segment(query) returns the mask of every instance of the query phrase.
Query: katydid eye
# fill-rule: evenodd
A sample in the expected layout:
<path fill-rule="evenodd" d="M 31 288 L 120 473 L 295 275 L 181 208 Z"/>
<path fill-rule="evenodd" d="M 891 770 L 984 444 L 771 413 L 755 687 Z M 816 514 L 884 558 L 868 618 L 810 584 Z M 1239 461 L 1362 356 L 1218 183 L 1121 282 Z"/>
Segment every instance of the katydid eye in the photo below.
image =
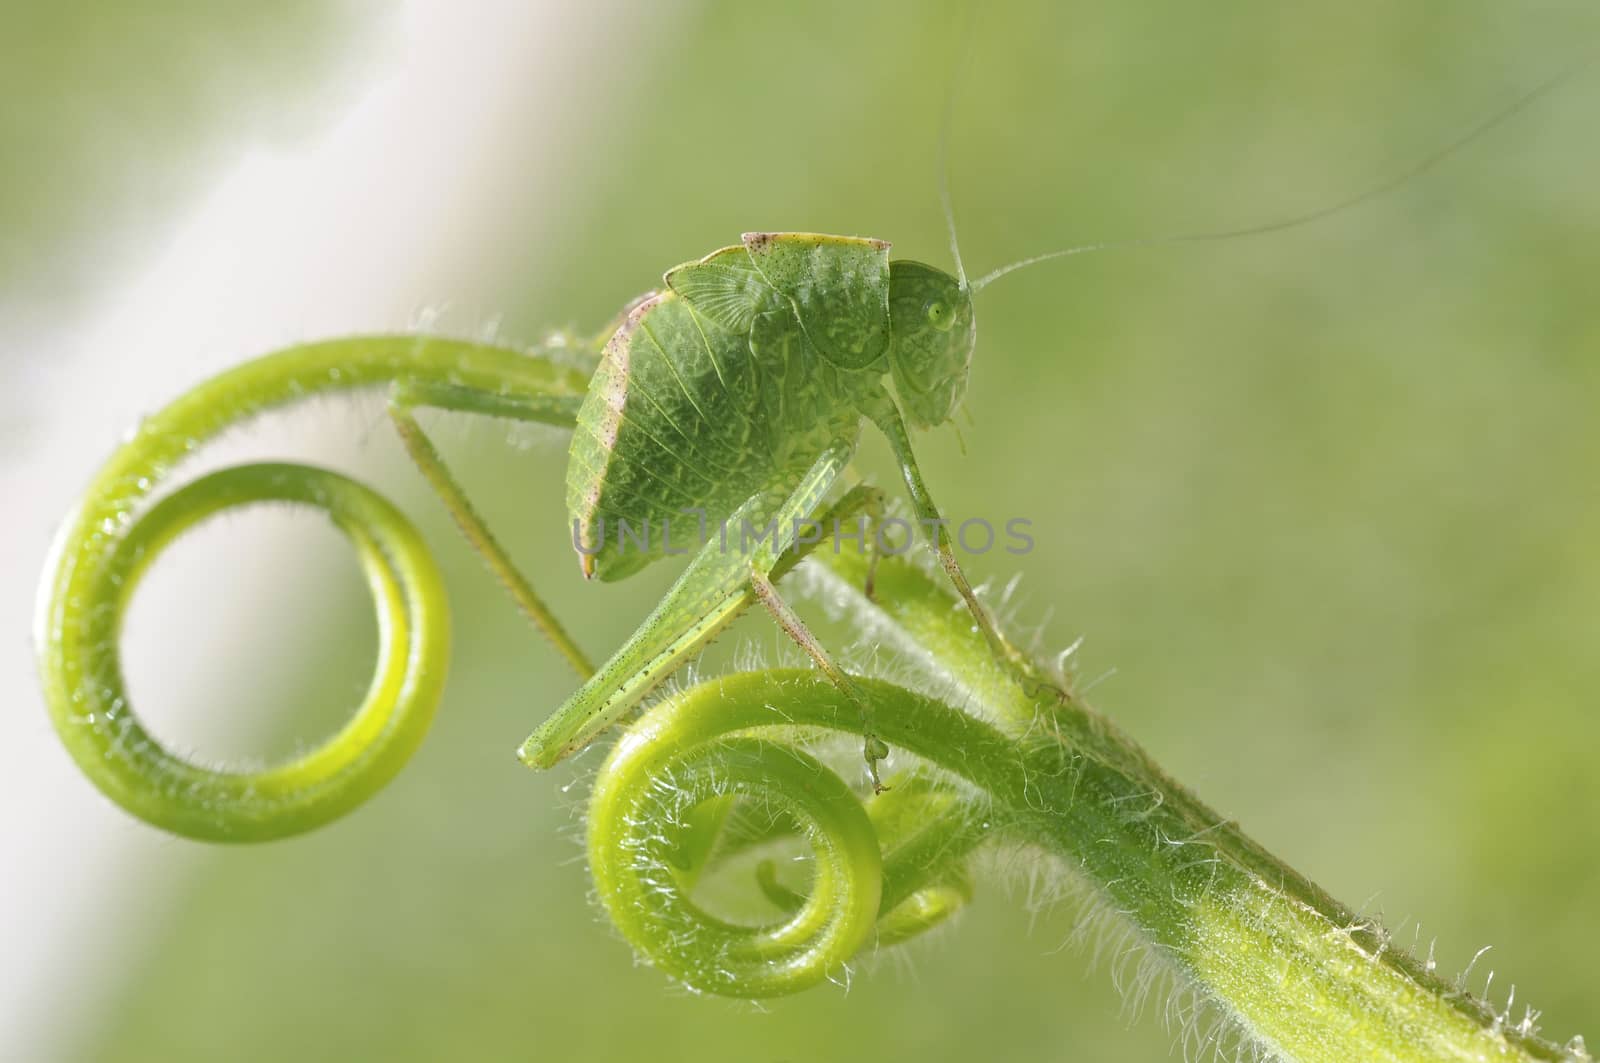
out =
<path fill-rule="evenodd" d="M 926 308 L 926 315 L 930 324 L 939 331 L 949 331 L 954 323 L 955 316 L 950 307 L 939 301 L 931 301 Z"/>

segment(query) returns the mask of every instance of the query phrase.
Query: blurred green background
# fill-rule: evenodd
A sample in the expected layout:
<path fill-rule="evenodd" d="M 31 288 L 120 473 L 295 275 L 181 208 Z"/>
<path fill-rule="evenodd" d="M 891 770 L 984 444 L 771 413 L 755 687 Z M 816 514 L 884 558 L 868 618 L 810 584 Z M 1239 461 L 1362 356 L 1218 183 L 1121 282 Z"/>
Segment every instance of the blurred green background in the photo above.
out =
<path fill-rule="evenodd" d="M 1598 77 L 1589 74 L 1396 193 L 1313 226 L 1253 240 L 1087 256 L 1020 273 L 983 294 L 964 451 L 948 429 L 922 441 L 923 469 L 949 514 L 1034 521 L 1036 551 L 972 559 L 978 577 L 1023 575 L 1024 616 L 1044 619 L 1049 647 L 1086 635 L 1085 677 L 1116 669 L 1093 697 L 1181 780 L 1335 895 L 1436 946 L 1446 972 L 1493 944 L 1473 973 L 1542 1011 L 1547 1035 L 1600 1034 L 1593 950 L 1600 945 L 1600 721 L 1600 321 Z M 1060 949 L 1079 913 L 1067 902 L 1030 913 L 1027 885 L 989 881 L 956 928 L 864 968 L 851 986 L 755 1006 L 688 997 L 634 961 L 587 897 L 576 813 L 595 754 L 546 776 L 520 770 L 509 751 L 572 684 L 555 655 L 527 631 L 396 456 L 370 409 L 303 414 L 350 441 L 437 543 L 456 605 L 456 670 L 436 728 L 408 771 L 366 808 L 316 835 L 252 849 L 204 848 L 158 836 L 102 803 L 96 810 L 130 856 L 116 871 L 117 934 L 64 962 L 110 988 L 49 1008 L 63 1058 L 92 1060 L 555 1058 L 758 1059 L 1165 1059 L 1172 1041 L 1155 1008 L 1131 1021 L 1085 949 Z M 762 228 L 860 233 L 894 240 L 896 254 L 948 265 L 934 169 L 942 98 L 963 32 L 965 4 L 706 4 L 554 10 L 528 41 L 530 70 L 562 53 L 572 70 L 561 90 L 500 87 L 561 135 L 527 141 L 515 121 L 493 131 L 505 170 L 434 188 L 441 209 L 464 197 L 492 220 L 448 291 L 441 327 L 532 340 L 554 325 L 597 326 L 672 265 Z M 1588 3 L 1069 3 L 981 5 L 953 126 L 950 178 L 969 271 L 1064 244 L 1252 223 L 1323 205 L 1397 171 L 1560 69 L 1600 28 Z M 261 141 L 291 148 L 337 128 L 338 91 L 373 71 L 401 79 L 430 40 L 395 41 L 386 5 L 97 5 L 7 15 L 0 274 L 17 326 L 77 313 L 115 288 L 104 267 L 164 239 L 163 221 L 232 156 Z M 560 439 L 450 422 L 438 434 L 468 486 L 592 652 L 618 644 L 671 573 L 612 587 L 584 587 L 562 536 Z M 332 727 L 368 668 L 372 625 L 354 567 L 329 537 L 323 597 L 304 596 L 300 638 L 240 649 L 252 695 L 216 709 L 267 719 L 285 751 Z M 109 349 L 102 357 L 147 407 L 166 401 Z M 43 714 L 29 675 L 9 676 L 13 712 Z M 873 442 L 863 467 L 892 486 L 885 449 Z M 61 516 L 26 512 L 30 547 Z M 743 637 L 772 648 L 771 626 L 745 621 Z M 34 726 L 38 756 L 62 756 Z"/>

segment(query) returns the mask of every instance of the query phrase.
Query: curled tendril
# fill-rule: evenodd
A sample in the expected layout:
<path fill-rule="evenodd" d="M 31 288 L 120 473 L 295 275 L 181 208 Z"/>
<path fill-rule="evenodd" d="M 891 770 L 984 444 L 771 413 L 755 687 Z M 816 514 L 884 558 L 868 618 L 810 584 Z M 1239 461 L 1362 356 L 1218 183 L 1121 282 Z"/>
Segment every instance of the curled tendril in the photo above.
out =
<path fill-rule="evenodd" d="M 213 841 L 257 841 L 304 832 L 342 815 L 376 792 L 403 766 L 431 722 L 445 678 L 449 637 L 446 595 L 428 549 L 411 523 L 374 492 L 336 473 L 300 464 L 240 465 L 203 478 L 150 503 L 162 480 L 182 459 L 215 435 L 267 409 L 320 394 L 384 386 L 463 391 L 505 404 L 531 400 L 575 404 L 587 383 L 582 373 L 521 352 L 432 337 L 355 337 L 293 348 L 241 365 L 189 392 L 143 423 L 104 466 L 61 531 L 41 591 L 36 633 L 38 664 L 53 724 L 80 767 L 102 791 L 133 814 L 172 832 Z M 378 617 L 379 651 L 372 683 L 349 722 L 325 743 L 288 762 L 257 770 L 229 770 L 198 764 L 165 747 L 144 727 L 129 699 L 117 649 L 123 617 L 141 576 L 164 548 L 185 531 L 219 512 L 263 502 L 290 503 L 323 512 L 351 541 L 363 565 Z"/>
<path fill-rule="evenodd" d="M 590 805 L 588 851 L 594 882 L 611 918 L 637 950 L 666 972 L 699 991 L 753 998 L 796 992 L 838 974 L 865 946 L 898 944 L 946 920 L 972 897 L 965 862 L 991 827 L 981 814 L 988 802 L 976 792 L 925 772 L 898 776 L 889 792 L 863 805 L 863 796 L 812 755 L 790 743 L 796 725 L 860 733 L 859 711 L 830 687 L 817 687 L 812 673 L 771 670 L 711 681 L 667 699 L 650 711 L 619 740 L 596 781 Z M 708 913 L 691 895 L 711 853 L 725 858 L 771 837 L 770 833 L 748 835 L 729 846 L 715 840 L 734 799 L 756 803 L 776 822 L 793 823 L 816 857 L 809 891 L 803 896 L 778 882 L 770 861 L 757 866 L 757 885 L 784 916 L 764 926 L 741 926 Z M 895 706 L 908 731 L 934 721 L 905 718 L 922 700 L 889 684 L 863 679 L 888 714 L 878 717 L 887 734 Z M 759 732 L 775 728 L 785 733 L 773 738 Z"/>
<path fill-rule="evenodd" d="M 115 592 L 114 608 L 91 610 L 81 633 L 90 648 L 80 703 L 88 727 L 105 718 L 113 729 L 113 745 L 103 746 L 104 784 L 125 807 L 169 829 L 198 838 L 258 840 L 300 832 L 340 816 L 382 787 L 404 763 L 427 731 L 442 690 L 448 657 L 449 627 L 442 582 L 430 553 L 413 526 L 386 501 L 358 483 L 326 470 L 284 463 L 235 466 L 209 475 L 162 499 L 113 544 L 101 576 Z M 143 729 L 124 695 L 118 641 L 123 615 L 141 576 L 162 550 L 187 529 L 224 510 L 261 502 L 295 503 L 322 511 L 349 538 L 361 561 L 377 612 L 379 643 L 375 671 L 365 698 L 348 723 L 324 744 L 287 763 L 257 771 L 228 772 L 199 767 L 167 750 Z"/>

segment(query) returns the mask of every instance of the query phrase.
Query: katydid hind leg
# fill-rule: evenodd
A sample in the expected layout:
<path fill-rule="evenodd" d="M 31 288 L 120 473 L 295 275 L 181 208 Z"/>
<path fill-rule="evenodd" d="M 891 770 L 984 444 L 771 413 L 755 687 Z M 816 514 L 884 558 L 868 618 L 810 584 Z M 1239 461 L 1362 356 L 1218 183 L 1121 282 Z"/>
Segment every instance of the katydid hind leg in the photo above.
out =
<path fill-rule="evenodd" d="M 839 440 L 825 450 L 787 497 L 761 493 L 749 499 L 729 518 L 721 533 L 713 532 L 677 580 L 629 639 L 550 717 L 537 728 L 520 749 L 519 756 L 532 767 L 549 767 L 582 748 L 593 738 L 633 708 L 757 599 L 750 572 L 755 565 L 766 578 L 793 565 L 797 525 L 815 512 L 850 459 L 855 440 Z M 747 529 L 769 529 L 771 535 L 758 535 L 752 552 L 746 555 Z"/>
<path fill-rule="evenodd" d="M 562 705 L 536 728 L 519 749 L 518 755 L 529 767 L 548 768 L 584 748 L 597 735 L 640 703 L 649 693 L 717 635 L 751 603 L 743 559 L 727 552 L 714 533 L 631 636 Z"/>
<path fill-rule="evenodd" d="M 878 487 L 865 483 L 857 483 L 816 519 L 818 534 L 810 539 L 796 541 L 795 548 L 785 552 L 769 576 L 776 583 L 813 549 L 832 538 L 835 553 L 843 549 L 844 540 L 855 540 L 858 549 L 867 554 L 867 570 L 863 582 L 863 592 L 868 601 L 875 601 L 875 580 L 883 549 L 879 531 L 887 511 L 886 496 Z"/>
<path fill-rule="evenodd" d="M 867 570 L 863 583 L 863 595 L 870 602 L 876 602 L 876 579 L 879 565 L 884 554 L 880 531 L 886 512 L 886 500 L 882 491 L 868 486 L 864 509 L 865 517 L 864 535 L 869 537 L 867 548 L 868 556 Z"/>
<path fill-rule="evenodd" d="M 884 791 L 877 765 L 888 756 L 888 747 L 875 732 L 871 702 L 845 671 L 837 665 L 821 643 L 774 586 L 772 577 L 787 570 L 785 557 L 795 555 L 792 533 L 811 516 L 853 451 L 853 444 L 838 443 L 829 452 L 843 459 L 828 471 L 825 484 L 815 473 L 776 508 L 779 529 L 789 529 L 790 539 L 761 540 L 749 560 L 749 587 L 756 598 L 762 602 L 782 630 L 812 659 L 819 669 L 852 701 L 860 713 L 863 729 L 863 754 L 875 792 Z M 841 510 L 864 511 L 869 517 L 873 510 L 882 508 L 881 493 L 863 485 L 854 490 L 822 520 L 842 520 Z"/>
<path fill-rule="evenodd" d="M 595 668 L 494 536 L 412 413 L 419 404 L 473 412 L 487 412 L 471 401 L 446 406 L 453 396 L 439 391 L 420 396 L 401 386 L 390 395 L 389 416 L 409 456 L 443 503 L 460 531 L 528 620 L 550 641 L 581 679 L 590 676 Z M 517 407 L 500 401 L 490 412 L 500 416 L 516 416 Z M 547 421 L 547 411 L 537 404 L 528 407 L 527 420 Z"/>
<path fill-rule="evenodd" d="M 887 510 L 886 498 L 882 489 L 864 483 L 856 485 L 841 501 L 840 510 L 848 509 L 850 517 L 859 514 L 859 528 L 864 549 L 867 554 L 867 568 L 862 587 L 864 597 L 870 602 L 876 602 L 876 580 L 879 564 L 884 554 L 881 529 Z"/>
<path fill-rule="evenodd" d="M 888 746 L 877 736 L 874 726 L 871 702 L 846 672 L 838 666 L 803 620 L 782 596 L 766 574 L 757 566 L 750 567 L 750 582 L 756 598 L 762 602 L 782 630 L 807 654 L 830 681 L 855 704 L 861 715 L 864 734 L 863 753 L 875 792 L 883 792 L 886 788 L 881 781 L 877 764 L 888 756 Z"/>

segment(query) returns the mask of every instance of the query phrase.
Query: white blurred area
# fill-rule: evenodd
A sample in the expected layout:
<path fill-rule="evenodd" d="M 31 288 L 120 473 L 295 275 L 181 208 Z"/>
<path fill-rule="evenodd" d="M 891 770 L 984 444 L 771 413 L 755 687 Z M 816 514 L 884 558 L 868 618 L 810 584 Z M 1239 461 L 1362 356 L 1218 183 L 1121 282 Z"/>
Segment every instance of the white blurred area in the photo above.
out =
<path fill-rule="evenodd" d="M 509 211 L 517 214 L 519 234 L 538 238 L 542 218 L 582 211 L 545 163 L 567 151 L 636 85 L 611 73 L 595 77 L 620 25 L 636 48 L 644 14 L 624 0 L 578 5 L 436 1 L 371 6 L 372 20 L 347 45 L 352 57 L 319 129 L 291 150 L 262 151 L 244 130 L 228 130 L 231 161 L 184 212 L 162 220 L 148 255 L 86 316 L 7 338 L 6 388 L 0 390 L 0 487 L 9 509 L 0 561 L 6 711 L 0 714 L 0 860 L 0 1057 L 47 1060 L 70 1048 L 72 1018 L 90 1015 L 153 927 L 199 847 L 161 835 L 113 807 L 78 773 L 50 729 L 34 677 L 30 628 L 35 590 L 54 529 L 92 473 L 136 418 L 206 377 L 254 354 L 308 338 L 411 328 L 442 303 L 454 332 L 490 321 L 496 308 L 479 294 L 502 249 L 496 237 Z M 244 640 L 299 624 L 289 618 L 331 570 L 355 585 L 354 564 L 326 531 L 285 534 L 287 519 L 244 516 L 199 544 L 200 558 L 152 573 L 153 601 L 135 603 L 136 632 L 124 643 L 138 703 L 160 707 L 156 732 L 180 734 L 192 748 L 251 749 L 251 726 L 265 723 L 211 698 L 226 685 Z M 206 454 L 196 468 L 266 455 L 372 470 L 358 416 L 380 429 L 370 405 L 353 414 L 314 409 L 271 421 Z M 210 565 L 232 565 L 225 594 L 251 608 L 207 607 L 201 629 L 185 604 L 214 586 Z M 148 655 L 180 651 L 156 635 L 169 626 L 184 633 L 180 670 Z M 1 294 L 0 325 L 29 318 Z M 304 547 L 316 535 L 314 563 L 285 557 Z"/>

